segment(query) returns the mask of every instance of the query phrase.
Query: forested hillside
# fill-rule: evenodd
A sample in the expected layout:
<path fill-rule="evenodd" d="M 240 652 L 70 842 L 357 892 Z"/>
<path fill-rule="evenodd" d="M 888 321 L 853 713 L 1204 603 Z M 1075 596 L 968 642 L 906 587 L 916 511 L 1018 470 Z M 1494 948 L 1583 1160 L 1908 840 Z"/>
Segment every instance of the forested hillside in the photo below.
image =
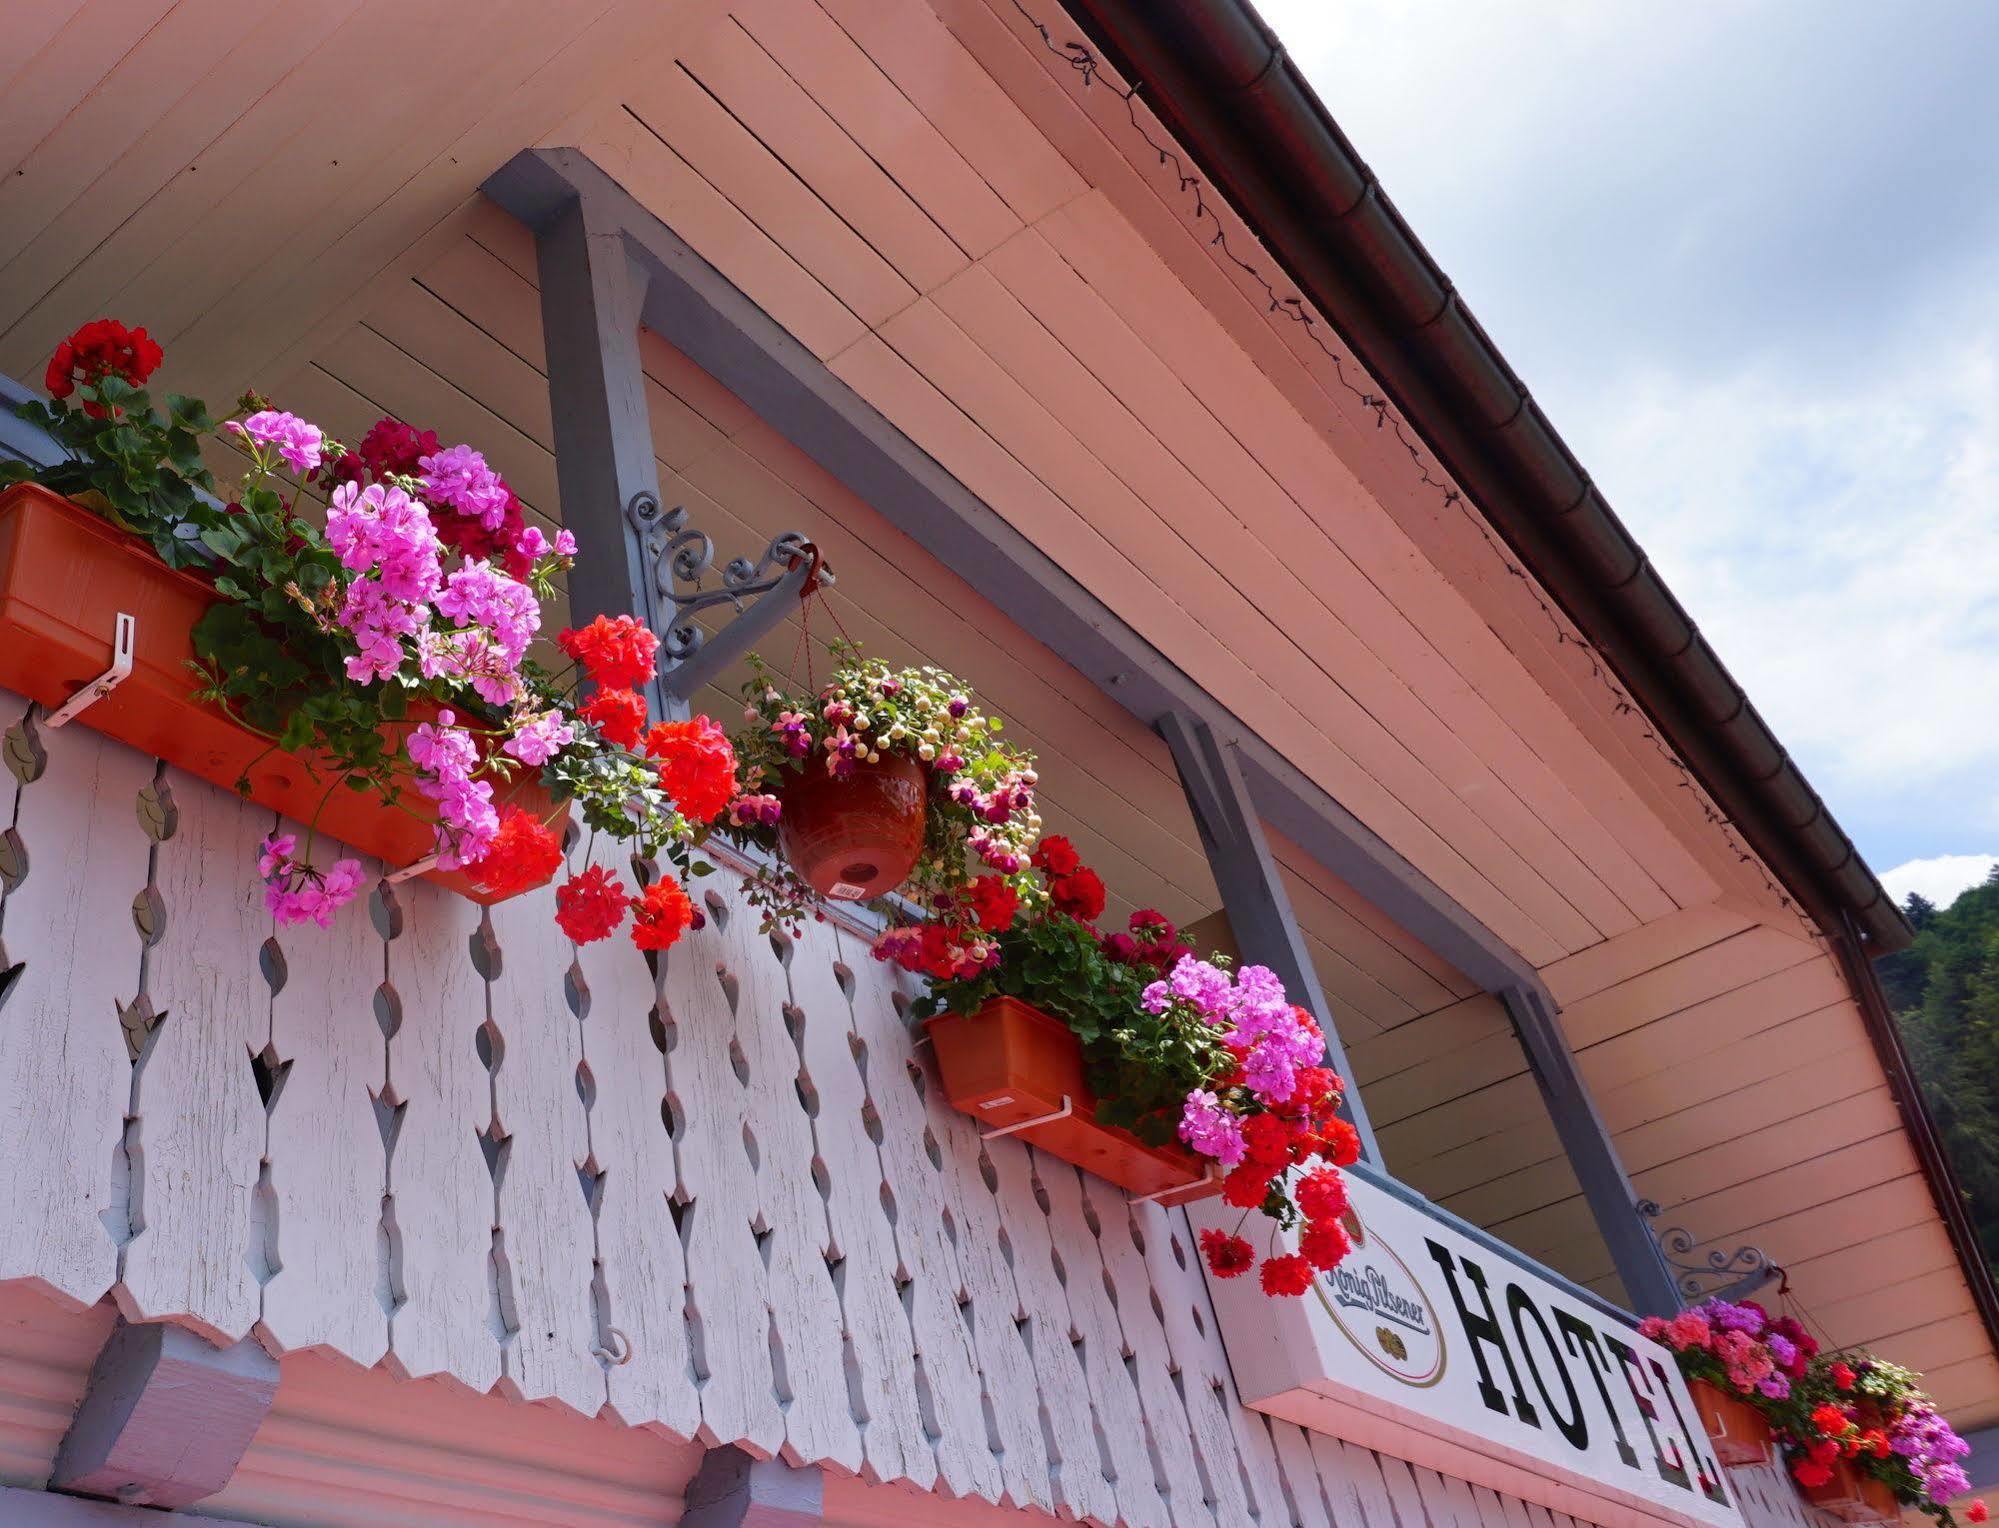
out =
<path fill-rule="evenodd" d="M 1905 907 L 1919 934 L 1911 948 L 1881 960 L 1877 967 L 1890 1004 L 1897 1013 L 1928 1102 L 1964 1188 L 1989 1261 L 1999 1268 L 1999 869 L 1984 884 L 1962 894 L 1943 910 L 1912 894 Z"/>

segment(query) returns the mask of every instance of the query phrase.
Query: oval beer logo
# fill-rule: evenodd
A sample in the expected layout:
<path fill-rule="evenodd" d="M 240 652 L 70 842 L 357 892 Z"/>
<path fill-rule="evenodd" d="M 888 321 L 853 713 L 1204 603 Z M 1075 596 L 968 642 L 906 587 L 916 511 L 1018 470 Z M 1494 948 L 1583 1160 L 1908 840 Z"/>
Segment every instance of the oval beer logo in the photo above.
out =
<path fill-rule="evenodd" d="M 1435 1384 L 1443 1374 L 1446 1354 L 1442 1330 L 1427 1296 L 1407 1265 L 1379 1234 L 1364 1225 L 1357 1212 L 1350 1211 L 1344 1222 L 1354 1248 L 1337 1268 L 1320 1276 L 1315 1287 L 1322 1305 L 1342 1334 L 1372 1365 L 1410 1387 L 1425 1388 Z"/>

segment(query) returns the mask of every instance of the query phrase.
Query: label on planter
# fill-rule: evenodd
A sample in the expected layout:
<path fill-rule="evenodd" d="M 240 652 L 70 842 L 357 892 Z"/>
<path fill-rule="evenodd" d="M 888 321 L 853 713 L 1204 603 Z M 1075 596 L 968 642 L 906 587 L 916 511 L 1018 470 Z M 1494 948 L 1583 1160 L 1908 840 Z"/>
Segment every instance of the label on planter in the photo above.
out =
<path fill-rule="evenodd" d="M 1590 1521 L 1627 1520 L 1632 1510 L 1649 1521 L 1738 1526 L 1742 1521 L 1671 1352 L 1639 1335 L 1632 1320 L 1584 1297 L 1520 1256 L 1471 1237 L 1444 1213 L 1350 1171 L 1352 1254 L 1301 1298 L 1267 1297 L 1252 1274 L 1230 1280 L 1208 1278 L 1238 1389 L 1248 1406 Z M 1242 1213 L 1212 1200 L 1189 1209 L 1196 1225 L 1234 1231 Z"/>
<path fill-rule="evenodd" d="M 867 887 L 837 880 L 829 889 L 828 894 L 831 898 L 841 900 L 860 900 L 867 895 Z"/>

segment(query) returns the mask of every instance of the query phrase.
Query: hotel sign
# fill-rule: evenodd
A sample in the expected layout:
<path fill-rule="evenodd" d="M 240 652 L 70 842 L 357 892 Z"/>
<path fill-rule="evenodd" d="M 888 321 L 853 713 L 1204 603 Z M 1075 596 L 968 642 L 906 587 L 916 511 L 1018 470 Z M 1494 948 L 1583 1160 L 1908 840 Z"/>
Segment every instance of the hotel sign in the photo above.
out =
<path fill-rule="evenodd" d="M 1670 1352 L 1640 1336 L 1632 1323 L 1572 1291 L 1526 1261 L 1467 1235 L 1446 1217 L 1350 1173 L 1352 1254 L 1301 1299 L 1265 1297 L 1252 1277 L 1209 1281 L 1236 1382 L 1245 1404 L 1308 1427 L 1592 1521 L 1647 1521 L 1740 1527 L 1741 1519 Z M 1240 1213 L 1211 1200 L 1189 1207 L 1197 1225 L 1233 1229 Z"/>

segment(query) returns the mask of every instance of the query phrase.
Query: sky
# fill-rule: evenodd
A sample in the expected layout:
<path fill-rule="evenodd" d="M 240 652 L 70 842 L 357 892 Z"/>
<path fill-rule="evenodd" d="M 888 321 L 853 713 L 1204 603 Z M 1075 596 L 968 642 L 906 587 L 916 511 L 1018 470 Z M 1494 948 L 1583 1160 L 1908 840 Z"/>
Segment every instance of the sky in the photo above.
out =
<path fill-rule="evenodd" d="M 1999 143 L 1999 5 L 1986 0 L 1919 0 L 1895 7 L 1841 0 L 1257 0 L 1260 8 L 1377 176 L 1874 868 L 1899 897 L 1914 889 L 1941 903 L 1986 875 L 1999 852 Z"/>

